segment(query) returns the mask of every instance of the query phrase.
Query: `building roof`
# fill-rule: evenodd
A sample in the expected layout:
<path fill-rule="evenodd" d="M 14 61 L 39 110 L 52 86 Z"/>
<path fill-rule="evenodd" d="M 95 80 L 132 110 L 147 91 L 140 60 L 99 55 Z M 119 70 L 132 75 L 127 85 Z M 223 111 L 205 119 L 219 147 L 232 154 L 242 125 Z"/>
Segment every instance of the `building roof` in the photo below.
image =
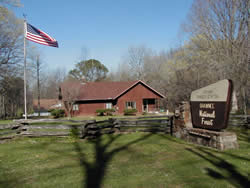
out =
<path fill-rule="evenodd" d="M 71 88 L 69 87 L 79 88 L 77 100 L 81 101 L 92 100 L 112 100 L 116 99 L 132 88 L 138 84 L 142 84 L 143 85 L 161 97 L 164 98 L 165 96 L 161 94 L 143 82 L 139 80 L 137 81 L 117 82 L 94 82 L 82 83 L 74 81 L 75 82 L 66 82 L 61 85 L 62 92 L 62 96 L 64 96 L 65 88 Z"/>
<path fill-rule="evenodd" d="M 59 108 L 60 106 L 59 104 L 61 103 L 57 100 L 59 99 L 40 99 L 40 111 L 43 112 L 48 111 L 50 109 L 55 108 Z M 33 101 L 33 109 L 35 112 L 38 111 L 38 101 L 39 100 L 35 99 Z"/>

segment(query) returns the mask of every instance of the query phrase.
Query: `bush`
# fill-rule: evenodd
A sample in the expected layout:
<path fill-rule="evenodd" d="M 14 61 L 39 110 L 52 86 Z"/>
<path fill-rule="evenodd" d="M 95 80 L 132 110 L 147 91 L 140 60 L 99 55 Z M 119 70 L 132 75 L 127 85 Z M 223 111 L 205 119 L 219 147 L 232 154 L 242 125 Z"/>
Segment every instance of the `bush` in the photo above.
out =
<path fill-rule="evenodd" d="M 96 112 L 98 116 L 112 116 L 115 111 L 115 109 L 111 108 L 113 109 L 97 109 Z"/>
<path fill-rule="evenodd" d="M 112 116 L 115 111 L 115 109 L 111 108 L 113 109 L 106 109 L 106 115 L 108 116 Z"/>
<path fill-rule="evenodd" d="M 105 112 L 105 109 L 97 109 L 96 112 L 98 116 L 104 116 Z"/>
<path fill-rule="evenodd" d="M 125 109 L 124 111 L 124 115 L 136 115 L 137 111 L 137 109 Z"/>
<path fill-rule="evenodd" d="M 53 117 L 54 118 L 58 118 L 66 116 L 65 115 L 65 111 L 62 109 L 53 109 L 49 111 Z"/>

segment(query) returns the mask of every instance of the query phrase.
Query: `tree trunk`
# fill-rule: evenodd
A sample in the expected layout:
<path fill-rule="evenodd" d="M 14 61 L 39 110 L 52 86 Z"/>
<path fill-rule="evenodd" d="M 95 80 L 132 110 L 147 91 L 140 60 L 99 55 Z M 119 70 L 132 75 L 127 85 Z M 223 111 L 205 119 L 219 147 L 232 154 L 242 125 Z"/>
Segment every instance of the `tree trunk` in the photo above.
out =
<path fill-rule="evenodd" d="M 245 115 L 247 115 L 247 106 L 246 93 L 245 87 L 243 85 L 242 90 L 243 104 L 243 110 Z"/>
<path fill-rule="evenodd" d="M 5 101 L 5 97 L 3 95 L 3 116 L 5 120 L 6 118 L 6 110 Z"/>
<path fill-rule="evenodd" d="M 248 40 L 247 38 L 248 44 L 248 64 L 247 62 L 248 66 L 248 70 L 250 70 L 250 1 L 248 1 Z"/>
<path fill-rule="evenodd" d="M 3 115 L 3 95 L 0 95 L 0 119 Z"/>

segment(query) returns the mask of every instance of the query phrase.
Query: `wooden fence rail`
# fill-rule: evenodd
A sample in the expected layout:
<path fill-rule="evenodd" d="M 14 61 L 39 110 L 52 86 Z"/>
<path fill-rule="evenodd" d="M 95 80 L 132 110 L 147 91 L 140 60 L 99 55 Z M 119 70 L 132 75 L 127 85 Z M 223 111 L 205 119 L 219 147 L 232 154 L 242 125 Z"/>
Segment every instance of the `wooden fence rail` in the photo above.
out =
<path fill-rule="evenodd" d="M 76 134 L 78 136 L 82 138 L 95 138 L 103 134 L 121 133 L 136 132 L 142 132 L 167 133 L 165 134 L 171 133 L 173 117 L 171 116 L 154 116 L 143 118 L 142 117 L 136 118 L 110 118 L 109 120 L 101 121 L 92 120 L 80 121 L 58 120 L 48 120 L 44 119 L 42 120 L 14 121 L 14 124 L 4 125 L 0 125 L 0 140 L 6 138 L 10 133 L 14 133 L 17 135 L 33 137 L 50 136 L 67 136 Z M 67 124 L 69 123 L 78 123 L 76 124 Z"/>
<path fill-rule="evenodd" d="M 246 128 L 250 128 L 250 115 L 230 115 L 229 121 L 229 125 L 234 126 L 245 126 Z"/>
<path fill-rule="evenodd" d="M 23 121 L 25 120 L 17 120 L 10 124 L 4 125 L 0 125 L 0 140 L 10 139 L 19 136 L 39 137 L 46 136 L 67 136 L 75 134 L 81 138 L 95 138 L 103 134 L 123 133 L 138 132 L 150 132 L 157 133 L 172 134 L 173 126 L 173 116 L 146 116 L 144 117 L 134 117 L 112 118 L 103 121 L 89 120 L 80 121 L 70 120 L 44 119 Z M 250 128 L 250 116 L 231 115 L 229 121 L 229 126 L 245 126 L 246 128 Z"/>

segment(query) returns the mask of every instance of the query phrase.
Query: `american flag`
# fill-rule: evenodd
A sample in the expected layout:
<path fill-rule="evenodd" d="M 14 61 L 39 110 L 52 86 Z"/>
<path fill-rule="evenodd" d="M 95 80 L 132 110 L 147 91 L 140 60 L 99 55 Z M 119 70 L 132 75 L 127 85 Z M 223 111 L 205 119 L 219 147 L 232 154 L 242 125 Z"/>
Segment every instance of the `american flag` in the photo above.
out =
<path fill-rule="evenodd" d="M 49 36 L 49 35 L 42 31 L 27 23 L 26 24 L 26 33 L 25 38 L 29 40 L 40 44 L 54 47 L 58 47 L 58 42 L 53 38 Z"/>

